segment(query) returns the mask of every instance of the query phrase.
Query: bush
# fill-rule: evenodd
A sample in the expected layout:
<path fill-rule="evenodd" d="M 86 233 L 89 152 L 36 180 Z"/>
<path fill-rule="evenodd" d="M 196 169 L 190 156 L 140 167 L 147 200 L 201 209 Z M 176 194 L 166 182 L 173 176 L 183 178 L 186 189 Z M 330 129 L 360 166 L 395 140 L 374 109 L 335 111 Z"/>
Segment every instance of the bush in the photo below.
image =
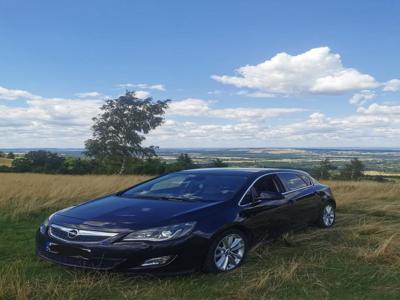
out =
<path fill-rule="evenodd" d="M 0 172 L 12 172 L 13 170 L 12 168 L 7 166 L 1 165 L 0 166 Z"/>
<path fill-rule="evenodd" d="M 339 179 L 348 180 L 360 180 L 364 175 L 365 166 L 364 165 L 358 158 L 350 159 L 350 163 L 346 164 L 340 171 Z"/>
<path fill-rule="evenodd" d="M 27 153 L 24 157 L 15 159 L 13 160 L 12 165 L 13 170 L 17 172 L 26 172 L 49 173 L 65 173 L 65 166 L 64 164 L 65 158 L 58 155 L 58 154 L 46 151 L 40 150 L 38 151 L 31 151 Z"/>
<path fill-rule="evenodd" d="M 69 157 L 65 159 L 65 164 L 66 172 L 69 174 L 90 174 L 94 172 L 98 166 L 98 162 L 92 159 L 85 159 Z"/>
<path fill-rule="evenodd" d="M 228 165 L 227 163 L 223 162 L 224 161 L 218 158 L 214 159 L 209 165 L 209 167 L 213 167 L 218 168 L 227 167 Z"/>
<path fill-rule="evenodd" d="M 156 175 L 160 174 L 165 173 L 166 169 L 166 163 L 162 161 L 158 158 L 149 158 L 145 160 L 135 159 L 133 159 L 128 162 L 125 174 L 131 174 L 152 175 Z"/>
<path fill-rule="evenodd" d="M 15 159 L 15 156 L 13 152 L 9 152 L 6 157 L 6 158 L 11 159 Z"/>

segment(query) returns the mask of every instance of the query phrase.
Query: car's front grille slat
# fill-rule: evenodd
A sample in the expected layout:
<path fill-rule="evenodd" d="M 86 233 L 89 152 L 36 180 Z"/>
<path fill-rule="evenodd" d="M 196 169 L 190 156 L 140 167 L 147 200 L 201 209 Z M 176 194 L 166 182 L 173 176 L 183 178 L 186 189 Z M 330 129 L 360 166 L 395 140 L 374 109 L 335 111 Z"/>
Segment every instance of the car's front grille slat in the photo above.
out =
<path fill-rule="evenodd" d="M 49 235 L 55 238 L 71 242 L 95 243 L 104 241 L 118 234 L 116 233 L 103 232 L 97 231 L 79 230 L 74 228 L 70 228 L 53 224 L 49 228 Z"/>

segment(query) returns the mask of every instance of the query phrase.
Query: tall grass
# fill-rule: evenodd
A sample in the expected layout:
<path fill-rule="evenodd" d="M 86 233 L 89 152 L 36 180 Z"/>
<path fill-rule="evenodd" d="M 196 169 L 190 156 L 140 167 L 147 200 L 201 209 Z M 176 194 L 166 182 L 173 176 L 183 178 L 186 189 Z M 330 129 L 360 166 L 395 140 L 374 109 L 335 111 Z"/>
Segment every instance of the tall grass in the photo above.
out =
<path fill-rule="evenodd" d="M 338 216 L 337 223 L 333 228 L 326 230 L 311 227 L 299 233 L 290 233 L 271 244 L 261 245 L 251 251 L 247 261 L 241 268 L 227 274 L 212 275 L 196 274 L 188 276 L 160 278 L 129 277 L 112 274 L 80 272 L 52 265 L 36 258 L 34 254 L 34 233 L 44 216 L 51 211 L 127 187 L 148 178 L 144 176 L 79 176 L 24 174 L 0 174 L 0 299 L 203 299 L 400 299 L 400 185 L 396 183 L 350 182 L 331 181 L 326 183 L 330 185 L 337 201 Z"/>
<path fill-rule="evenodd" d="M 117 191 L 150 178 L 146 176 L 98 176 L 86 175 L 82 176 L 66 175 L 24 174 L 0 173 L 0 210 L 6 211 L 10 216 L 20 216 L 45 210 L 63 208 L 86 200 Z"/>

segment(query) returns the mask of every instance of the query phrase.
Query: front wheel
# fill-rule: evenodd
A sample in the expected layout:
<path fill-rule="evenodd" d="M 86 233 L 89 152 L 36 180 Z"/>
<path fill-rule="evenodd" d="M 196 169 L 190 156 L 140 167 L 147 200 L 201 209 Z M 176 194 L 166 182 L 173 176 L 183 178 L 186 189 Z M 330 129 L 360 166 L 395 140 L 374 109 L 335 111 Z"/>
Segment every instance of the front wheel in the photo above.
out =
<path fill-rule="evenodd" d="M 323 228 L 328 228 L 333 226 L 336 220 L 336 214 L 335 207 L 331 202 L 327 202 L 323 207 L 321 211 L 320 216 L 318 221 L 318 225 Z"/>
<path fill-rule="evenodd" d="M 248 247 L 246 236 L 240 230 L 232 229 L 233 230 L 228 230 L 219 235 L 213 242 L 210 247 L 207 257 L 204 264 L 204 270 L 207 272 L 214 272 L 212 273 L 225 272 L 230 271 L 240 266 L 243 262 L 247 253 Z"/>

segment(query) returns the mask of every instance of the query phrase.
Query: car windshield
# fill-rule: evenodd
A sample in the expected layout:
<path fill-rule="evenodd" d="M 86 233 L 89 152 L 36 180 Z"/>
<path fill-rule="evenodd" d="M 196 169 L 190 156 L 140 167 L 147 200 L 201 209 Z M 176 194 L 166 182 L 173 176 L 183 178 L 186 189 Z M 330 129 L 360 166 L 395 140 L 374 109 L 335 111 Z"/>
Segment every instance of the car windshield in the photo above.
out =
<path fill-rule="evenodd" d="M 197 200 L 202 201 L 223 201 L 231 199 L 245 183 L 248 178 L 244 176 L 230 175 L 202 174 L 186 173 L 175 173 L 163 176 L 142 184 L 141 184 L 126 191 L 120 196 L 142 198 L 180 200 L 185 201 L 193 201 Z"/>

